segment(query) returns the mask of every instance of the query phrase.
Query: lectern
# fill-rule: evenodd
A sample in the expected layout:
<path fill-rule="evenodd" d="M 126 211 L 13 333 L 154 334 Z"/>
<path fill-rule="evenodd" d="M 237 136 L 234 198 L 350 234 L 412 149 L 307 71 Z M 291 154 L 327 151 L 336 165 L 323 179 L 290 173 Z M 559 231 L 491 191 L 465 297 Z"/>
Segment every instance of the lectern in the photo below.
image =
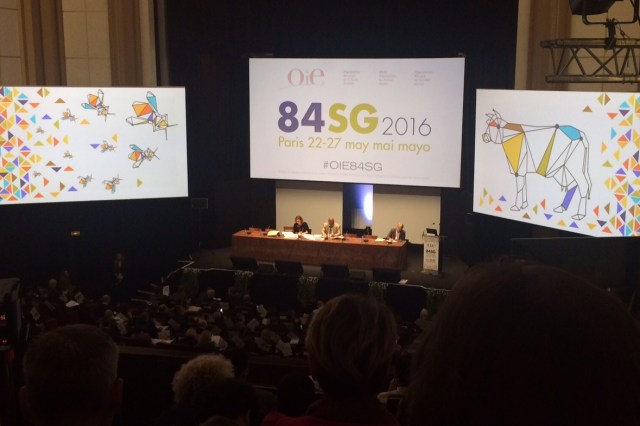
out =
<path fill-rule="evenodd" d="M 437 232 L 428 232 L 431 230 L 427 228 L 427 232 L 424 232 L 422 236 L 424 246 L 423 253 L 423 273 L 432 274 L 437 274 L 441 273 L 441 267 L 440 244 L 442 237 L 437 235 Z"/>

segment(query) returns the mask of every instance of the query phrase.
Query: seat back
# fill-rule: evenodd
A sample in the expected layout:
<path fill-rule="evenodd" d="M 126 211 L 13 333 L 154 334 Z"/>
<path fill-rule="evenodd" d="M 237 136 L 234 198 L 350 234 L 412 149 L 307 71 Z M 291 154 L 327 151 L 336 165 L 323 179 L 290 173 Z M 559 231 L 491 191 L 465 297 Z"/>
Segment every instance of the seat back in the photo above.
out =
<path fill-rule="evenodd" d="M 302 264 L 300 262 L 281 260 L 274 260 L 276 272 L 281 275 L 285 275 L 298 276 L 303 275 L 304 272 Z"/>
<path fill-rule="evenodd" d="M 384 300 L 387 305 L 400 321 L 412 323 L 419 318 L 421 310 L 427 307 L 427 292 L 424 287 L 413 285 L 392 284 L 385 289 L 384 296 Z"/>
<path fill-rule="evenodd" d="M 348 265 L 342 264 L 321 264 L 321 270 L 323 274 L 323 277 L 329 278 L 333 278 L 348 279 L 350 275 L 350 273 Z"/>
<path fill-rule="evenodd" d="M 293 309 L 298 309 L 299 302 L 297 301 L 298 285 L 298 278 L 294 276 L 255 274 L 251 279 L 249 286 L 249 291 L 252 301 L 257 305 L 261 304 L 270 309 L 282 310 Z"/>
<path fill-rule="evenodd" d="M 230 258 L 234 269 L 240 270 L 251 271 L 256 271 L 258 268 L 258 264 L 255 258 L 239 256 L 235 256 L 231 255 Z"/>
<path fill-rule="evenodd" d="M 400 269 L 388 268 L 372 268 L 373 281 L 389 283 L 398 283 L 401 278 L 401 273 Z"/>

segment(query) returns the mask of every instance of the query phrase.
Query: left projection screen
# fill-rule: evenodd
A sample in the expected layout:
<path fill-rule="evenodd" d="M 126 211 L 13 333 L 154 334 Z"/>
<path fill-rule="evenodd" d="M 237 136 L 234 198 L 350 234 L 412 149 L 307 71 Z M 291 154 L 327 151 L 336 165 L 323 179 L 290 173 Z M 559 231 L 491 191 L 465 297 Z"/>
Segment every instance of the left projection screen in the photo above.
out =
<path fill-rule="evenodd" d="M 184 88 L 103 88 L 37 87 L 0 87 L 0 205 L 62 202 L 187 197 L 188 189 L 185 96 Z"/>

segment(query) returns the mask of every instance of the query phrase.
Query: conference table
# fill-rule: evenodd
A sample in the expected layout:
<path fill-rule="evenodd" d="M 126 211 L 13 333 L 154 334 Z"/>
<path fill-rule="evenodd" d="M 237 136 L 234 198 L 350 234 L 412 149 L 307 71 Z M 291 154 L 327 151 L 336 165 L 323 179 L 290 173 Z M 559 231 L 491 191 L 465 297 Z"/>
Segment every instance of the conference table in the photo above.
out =
<path fill-rule="evenodd" d="M 249 257 L 264 261 L 284 260 L 298 262 L 309 265 L 335 264 L 340 265 L 347 265 L 351 268 L 358 269 L 386 268 L 401 269 L 405 267 L 407 255 L 407 241 L 396 241 L 390 242 L 356 237 L 352 238 L 337 239 L 303 238 L 286 238 L 281 234 L 277 236 L 268 236 L 265 232 L 241 230 L 232 235 L 232 256 Z"/>

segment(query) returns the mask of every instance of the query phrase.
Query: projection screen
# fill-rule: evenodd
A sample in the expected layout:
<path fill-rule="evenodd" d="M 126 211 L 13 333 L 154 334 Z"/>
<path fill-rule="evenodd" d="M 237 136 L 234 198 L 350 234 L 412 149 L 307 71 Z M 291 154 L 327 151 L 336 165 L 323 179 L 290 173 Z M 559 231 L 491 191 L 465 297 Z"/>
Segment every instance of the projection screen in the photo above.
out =
<path fill-rule="evenodd" d="M 251 177 L 258 178 L 441 187 L 460 187 L 461 144 L 464 77 L 464 58 L 424 59 L 328 59 L 250 58 L 250 133 Z"/>
<path fill-rule="evenodd" d="M 43 87 L 0 87 L 0 205 L 33 203 L 179 197 L 188 196 L 185 98 L 184 88 L 99 88 Z"/>
<path fill-rule="evenodd" d="M 639 236 L 640 230 L 640 94 L 634 93 L 573 92 L 497 90 L 477 90 L 473 208 L 476 212 L 592 236 Z"/>

